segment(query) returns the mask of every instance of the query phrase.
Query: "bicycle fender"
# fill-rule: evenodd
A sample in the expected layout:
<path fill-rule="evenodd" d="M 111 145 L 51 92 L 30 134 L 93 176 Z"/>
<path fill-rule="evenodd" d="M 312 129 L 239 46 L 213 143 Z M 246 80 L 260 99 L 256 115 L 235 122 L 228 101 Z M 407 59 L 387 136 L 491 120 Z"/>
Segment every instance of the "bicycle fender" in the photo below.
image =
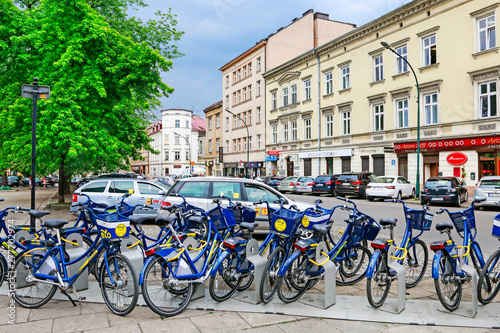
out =
<path fill-rule="evenodd" d="M 217 257 L 217 259 L 214 264 L 212 269 L 211 270 L 209 275 L 211 276 L 215 276 L 218 269 L 225 259 L 230 253 L 233 250 L 227 249 L 222 253 L 222 254 Z"/>
<path fill-rule="evenodd" d="M 375 271 L 376 263 L 381 254 L 381 252 L 378 248 L 373 254 L 370 259 L 370 261 L 367 268 L 366 274 L 366 278 L 372 278 L 374 271 Z"/>
<path fill-rule="evenodd" d="M 432 268 L 432 275 L 433 279 L 435 279 L 439 278 L 439 265 L 443 252 L 440 250 L 438 250 L 435 254 L 433 259 Z"/>
<path fill-rule="evenodd" d="M 296 251 L 290 255 L 280 268 L 279 275 L 281 277 L 285 275 L 287 270 L 290 265 L 301 253 L 300 251 Z"/>
<path fill-rule="evenodd" d="M 147 267 L 150 262 L 158 256 L 164 257 L 164 258 L 177 249 L 174 249 L 176 248 L 172 249 L 165 249 L 159 252 L 157 252 L 153 255 L 147 258 L 146 262 L 144 264 L 139 277 L 139 285 L 142 285 L 146 267 Z"/>

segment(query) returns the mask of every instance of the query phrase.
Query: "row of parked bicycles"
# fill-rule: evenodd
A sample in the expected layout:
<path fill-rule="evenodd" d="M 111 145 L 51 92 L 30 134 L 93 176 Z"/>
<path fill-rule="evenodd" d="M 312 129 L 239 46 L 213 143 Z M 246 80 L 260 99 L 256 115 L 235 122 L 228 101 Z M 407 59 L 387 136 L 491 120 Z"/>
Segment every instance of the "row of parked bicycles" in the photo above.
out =
<path fill-rule="evenodd" d="M 58 290 L 74 304 L 80 300 L 74 286 L 81 274 L 92 274 L 98 282 L 104 301 L 112 312 L 118 315 L 127 315 L 135 308 L 140 292 L 149 307 L 160 316 L 175 316 L 186 308 L 198 288 L 208 286 L 210 297 L 217 302 L 225 301 L 239 291 L 244 291 L 253 286 L 261 302 L 268 303 L 276 296 L 284 303 L 294 302 L 324 278 L 326 262 L 333 262 L 336 267 L 336 285 L 353 285 L 366 278 L 367 297 L 370 306 L 377 308 L 383 305 L 397 276 L 390 263 L 396 261 L 406 269 L 406 288 L 416 287 L 426 272 L 429 256 L 427 246 L 419 237 L 431 228 L 433 216 L 425 205 L 420 209 L 409 209 L 402 200 L 385 200 L 402 204 L 406 226 L 401 242 L 393 234 L 398 219 L 383 219 L 377 221 L 359 210 L 354 202 L 346 198 L 336 197 L 344 203 L 330 208 L 321 207 L 322 201 L 317 199 L 314 207 L 301 211 L 293 205 L 286 208 L 281 201 L 273 204 L 259 200 L 255 205 L 267 204 L 270 233 L 258 246 L 258 255 L 266 260 L 262 275 L 256 277 L 254 264 L 248 257 L 247 245 L 257 244 L 251 236 L 257 225 L 255 209 L 223 196 L 214 199 L 215 208 L 207 211 L 192 205 L 184 198 L 181 204 L 167 207 L 168 216 L 155 217 L 134 215 L 135 208 L 152 209 L 146 205 L 128 205 L 126 193 L 115 206 L 109 206 L 94 202 L 89 198 L 78 206 L 80 214 L 75 224 L 68 227 L 68 221 L 46 218 L 49 212 L 17 207 L 9 207 L 0 212 L 0 242 L 5 250 L 0 255 L 0 285 L 7 279 L 12 297 L 23 307 L 36 308 L 46 304 Z M 447 213 L 451 221 L 436 224 L 436 229 L 447 236 L 447 240 L 431 243 L 429 248 L 435 252 L 432 264 L 432 275 L 439 300 L 448 311 L 456 310 L 461 301 L 463 284 L 471 280 L 471 276 L 461 268 L 470 262 L 478 272 L 478 300 L 485 305 L 494 299 L 500 289 L 500 249 L 492 254 L 486 262 L 475 238 L 477 233 L 473 203 L 469 208 L 454 213 L 442 208 L 436 214 Z M 40 228 L 35 230 L 28 225 L 8 226 L 9 214 L 26 213 L 40 222 Z M 137 271 L 131 261 L 122 250 L 124 241 L 126 248 L 136 248 L 142 253 L 141 272 Z M 338 234 L 331 231 L 335 212 L 343 211 L 345 225 Z M 154 236 L 146 234 L 141 225 L 152 220 L 159 226 Z M 82 245 L 84 252 L 76 258 L 68 256 L 68 247 Z M 500 214 L 495 218 L 492 235 L 500 239 Z M 389 230 L 390 239 L 376 238 L 382 228 Z M 462 245 L 457 244 L 451 235 L 454 228 L 463 240 Z M 21 231 L 25 237 L 15 237 Z M 77 244 L 74 234 L 83 244 Z M 227 207 L 221 204 L 227 199 Z"/>

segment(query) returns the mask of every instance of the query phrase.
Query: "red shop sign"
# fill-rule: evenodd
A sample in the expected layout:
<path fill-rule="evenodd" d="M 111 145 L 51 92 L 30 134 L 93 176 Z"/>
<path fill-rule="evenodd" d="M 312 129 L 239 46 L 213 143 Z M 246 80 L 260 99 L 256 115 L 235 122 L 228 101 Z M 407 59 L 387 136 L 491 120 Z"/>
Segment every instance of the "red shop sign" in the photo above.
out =
<path fill-rule="evenodd" d="M 447 158 L 448 163 L 452 165 L 456 165 L 456 166 L 465 164 L 467 162 L 468 158 L 464 153 L 458 152 L 453 152 L 448 155 Z"/>
<path fill-rule="evenodd" d="M 279 155 L 280 152 L 278 151 L 268 151 L 268 155 Z"/>

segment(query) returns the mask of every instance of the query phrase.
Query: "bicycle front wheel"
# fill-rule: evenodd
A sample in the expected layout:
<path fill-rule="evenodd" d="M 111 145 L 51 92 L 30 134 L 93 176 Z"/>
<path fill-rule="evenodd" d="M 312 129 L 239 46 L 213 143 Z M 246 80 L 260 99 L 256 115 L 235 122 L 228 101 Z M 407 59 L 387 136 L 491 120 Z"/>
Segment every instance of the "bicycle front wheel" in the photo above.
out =
<path fill-rule="evenodd" d="M 308 274 L 311 270 L 311 264 L 306 254 L 302 253 L 290 264 L 284 276 L 280 276 L 278 280 L 277 287 L 278 296 L 283 302 L 288 303 L 295 301 L 299 298 L 308 290 L 312 280 L 310 279 Z"/>
<path fill-rule="evenodd" d="M 409 245 L 407 255 L 404 259 L 402 263 L 406 271 L 406 288 L 413 288 L 420 282 L 423 277 L 427 267 L 428 259 L 428 251 L 425 243 L 419 239 L 414 242 L 416 243 Z"/>
<path fill-rule="evenodd" d="M 392 280 L 391 281 L 390 271 L 387 265 L 387 255 L 384 251 L 378 258 L 375 264 L 374 272 L 372 278 L 367 278 L 367 295 L 369 303 L 372 307 L 377 308 L 381 306 L 385 301 L 388 295 L 390 288 Z"/>
<path fill-rule="evenodd" d="M 2 285 L 7 273 L 7 264 L 5 260 L 5 259 L 1 253 L 0 256 L 0 286 L 2 286 Z"/>
<path fill-rule="evenodd" d="M 478 300 L 483 304 L 488 304 L 495 298 L 499 291 L 500 287 L 500 250 L 498 250 L 490 256 L 484 267 L 481 272 L 478 283 Z"/>
<path fill-rule="evenodd" d="M 365 247 L 361 245 L 346 248 L 340 255 L 344 257 L 344 259 L 338 262 L 338 271 L 336 280 L 337 284 L 343 286 L 348 285 L 352 285 L 360 281 L 365 277 L 371 255 L 371 252 Z"/>
<path fill-rule="evenodd" d="M 279 269 L 284 261 L 285 257 L 285 250 L 282 246 L 277 246 L 269 256 L 264 269 L 260 288 L 259 293 L 260 298 L 263 303 L 268 303 L 273 298 L 276 291 L 277 286 Z"/>
<path fill-rule="evenodd" d="M 115 253 L 107 256 L 102 265 L 99 272 L 99 281 L 102 294 L 106 304 L 111 311 L 115 314 L 123 316 L 128 314 L 135 308 L 139 294 L 138 285 L 138 281 L 130 262 L 126 257 L 119 253 Z"/>
<path fill-rule="evenodd" d="M 174 316 L 182 312 L 188 304 L 193 294 L 193 284 L 181 280 L 177 280 L 173 273 L 177 264 L 177 260 L 169 264 L 165 258 L 158 256 L 149 262 L 144 272 L 143 283 L 141 287 L 143 297 L 150 309 L 159 315 L 167 317 Z"/>
<path fill-rule="evenodd" d="M 209 286 L 209 292 L 213 300 L 220 302 L 226 300 L 233 295 L 240 284 L 241 280 L 238 270 L 238 260 L 236 252 L 231 252 L 221 263 L 216 269 L 216 275 L 210 277 Z"/>
<path fill-rule="evenodd" d="M 47 303 L 53 296 L 57 290 L 57 286 L 52 284 L 37 281 L 29 282 L 30 279 L 34 277 L 34 269 L 40 264 L 44 257 L 41 255 L 32 254 L 25 257 L 23 254 L 19 254 L 15 260 L 13 272 L 16 272 L 14 285 L 15 285 L 13 296 L 17 303 L 23 307 L 28 308 L 37 308 Z M 50 256 L 47 260 L 51 260 Z"/>
<path fill-rule="evenodd" d="M 439 277 L 434 280 L 436 291 L 439 299 L 444 308 L 450 311 L 457 309 L 461 301 L 462 291 L 462 283 L 459 277 L 455 275 L 450 255 L 443 253 L 440 259 L 439 266 Z"/>

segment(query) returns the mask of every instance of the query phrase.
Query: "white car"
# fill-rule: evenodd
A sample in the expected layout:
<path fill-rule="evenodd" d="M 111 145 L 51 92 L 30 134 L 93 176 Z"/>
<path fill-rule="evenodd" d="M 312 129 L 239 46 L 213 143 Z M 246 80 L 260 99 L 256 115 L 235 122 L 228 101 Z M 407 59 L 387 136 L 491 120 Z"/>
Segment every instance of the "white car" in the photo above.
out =
<path fill-rule="evenodd" d="M 490 206 L 493 207 L 500 207 L 496 202 L 500 202 L 500 176 L 486 176 L 481 178 L 480 182 L 478 183 L 474 192 L 474 200 L 486 198 L 486 201 L 478 202 L 475 203 L 476 207 Z"/>
<path fill-rule="evenodd" d="M 380 176 L 382 177 L 377 177 L 368 184 L 366 188 L 366 196 L 368 200 L 372 201 L 376 198 L 390 198 L 401 199 L 405 197 L 409 197 L 411 198 L 415 197 L 415 188 L 406 178 L 399 176 Z"/>

